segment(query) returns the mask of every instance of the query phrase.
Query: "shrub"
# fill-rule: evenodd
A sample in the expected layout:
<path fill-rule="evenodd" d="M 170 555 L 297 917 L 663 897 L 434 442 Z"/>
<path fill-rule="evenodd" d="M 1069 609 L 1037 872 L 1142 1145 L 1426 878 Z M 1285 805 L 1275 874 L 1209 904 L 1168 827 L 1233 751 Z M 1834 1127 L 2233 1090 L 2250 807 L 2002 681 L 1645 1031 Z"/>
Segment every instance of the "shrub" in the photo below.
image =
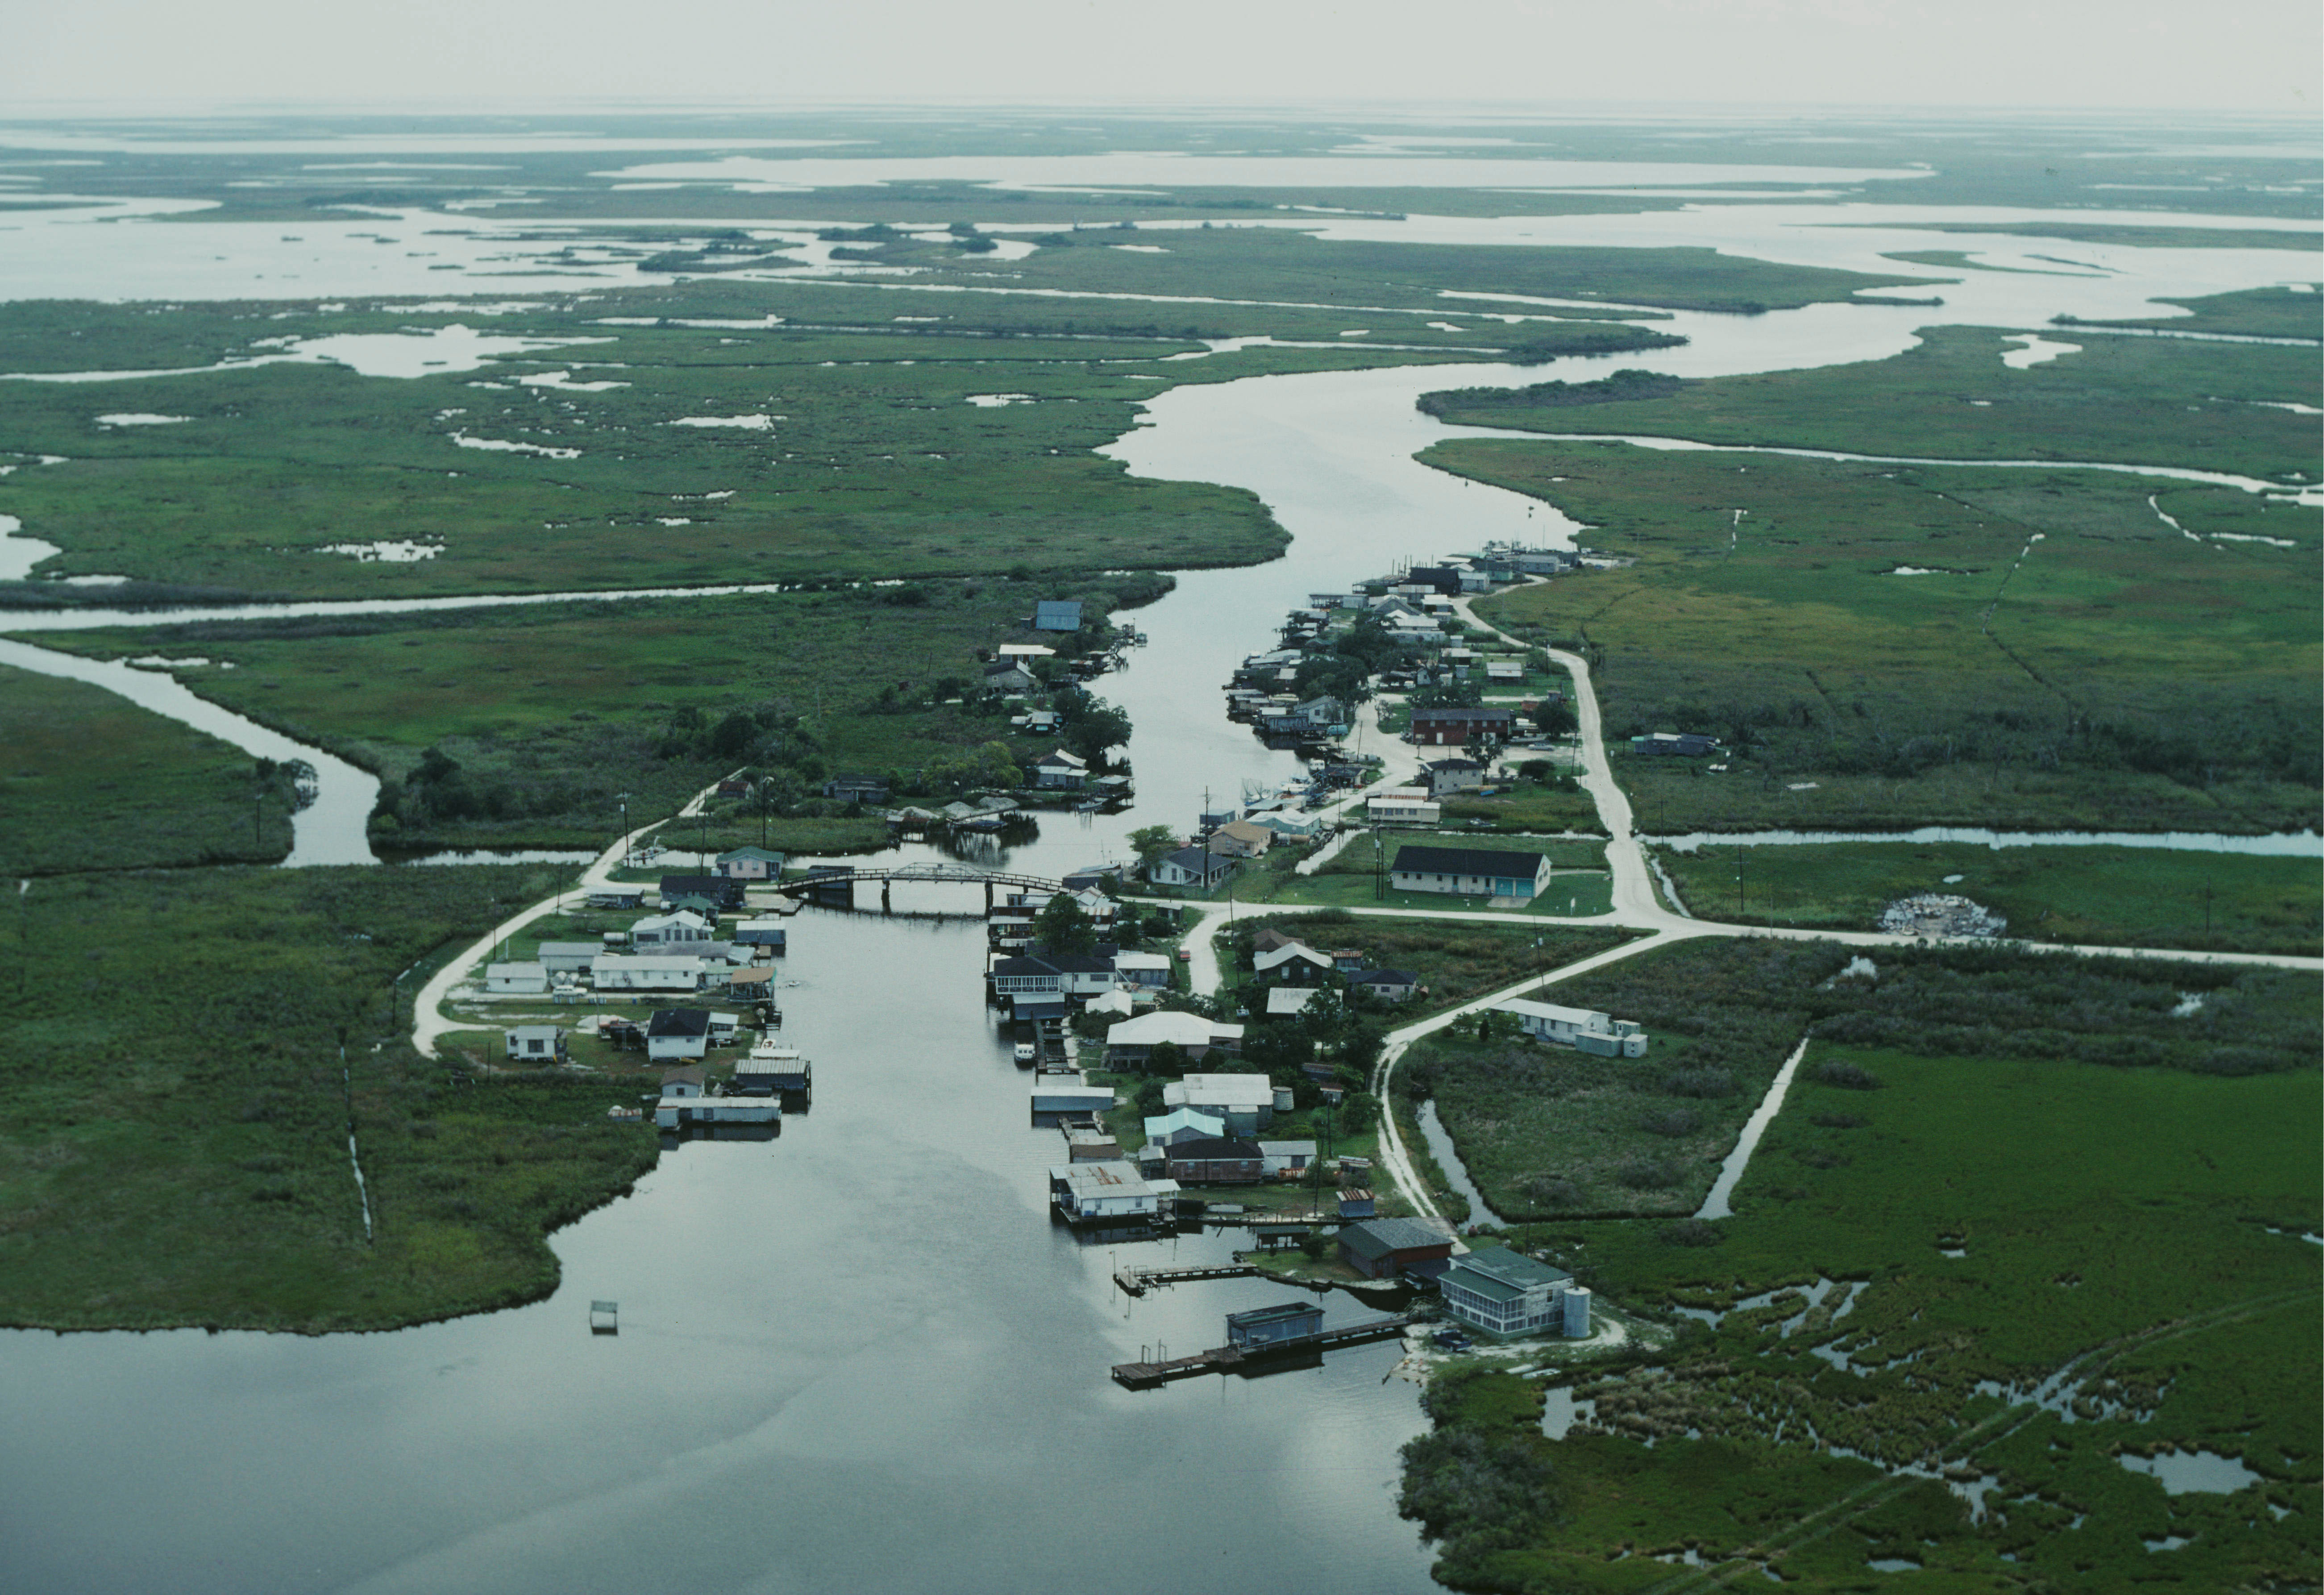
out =
<path fill-rule="evenodd" d="M 1701 1128 L 1702 1120 L 1699 1113 L 1688 1109 L 1671 1109 L 1665 1111 L 1647 1112 L 1640 1120 L 1640 1128 L 1649 1132 L 1674 1139 L 1692 1134 Z"/>
<path fill-rule="evenodd" d="M 1861 1128 L 1868 1124 L 1869 1120 L 1860 1115 L 1845 1112 L 1819 1112 L 1811 1115 L 1811 1122 L 1819 1127 L 1841 1129 Z"/>
<path fill-rule="evenodd" d="M 1821 1063 L 1816 1070 L 1815 1078 L 1821 1083 L 1845 1089 L 1868 1091 L 1880 1089 L 1883 1083 L 1877 1077 L 1855 1064 L 1839 1060 Z"/>
<path fill-rule="evenodd" d="M 1547 1172 L 1540 1172 L 1522 1176 L 1517 1183 L 1519 1193 L 1537 1207 L 1545 1209 L 1568 1209 L 1579 1207 L 1582 1202 L 1582 1192 L 1578 1184 L 1567 1175 Z"/>
<path fill-rule="evenodd" d="M 1658 1232 L 1660 1239 L 1667 1244 L 1683 1247 L 1698 1248 L 1715 1246 L 1724 1242 L 1724 1231 L 1703 1219 L 1689 1217 L 1664 1226 Z"/>
<path fill-rule="evenodd" d="M 1676 1161 L 1669 1158 L 1638 1158 L 1626 1163 L 1617 1172 L 1617 1177 L 1622 1185 L 1635 1190 L 1657 1190 L 1676 1187 L 1683 1176 L 1683 1170 Z"/>
<path fill-rule="evenodd" d="M 1674 1071 L 1664 1078 L 1662 1088 L 1666 1094 L 1701 1099 L 1723 1098 L 1736 1094 L 1737 1087 L 1731 1072 L 1722 1067 L 1700 1067 Z"/>

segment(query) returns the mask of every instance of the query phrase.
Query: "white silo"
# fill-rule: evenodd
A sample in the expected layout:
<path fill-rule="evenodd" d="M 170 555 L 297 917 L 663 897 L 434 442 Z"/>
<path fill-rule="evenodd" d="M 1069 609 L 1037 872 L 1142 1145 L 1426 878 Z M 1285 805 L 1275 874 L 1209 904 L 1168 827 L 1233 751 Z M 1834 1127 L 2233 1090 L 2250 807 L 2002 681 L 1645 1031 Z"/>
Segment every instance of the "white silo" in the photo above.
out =
<path fill-rule="evenodd" d="M 1587 1287 L 1570 1286 L 1563 1295 L 1563 1333 L 1566 1338 L 1587 1339 L 1591 1333 L 1591 1293 Z"/>

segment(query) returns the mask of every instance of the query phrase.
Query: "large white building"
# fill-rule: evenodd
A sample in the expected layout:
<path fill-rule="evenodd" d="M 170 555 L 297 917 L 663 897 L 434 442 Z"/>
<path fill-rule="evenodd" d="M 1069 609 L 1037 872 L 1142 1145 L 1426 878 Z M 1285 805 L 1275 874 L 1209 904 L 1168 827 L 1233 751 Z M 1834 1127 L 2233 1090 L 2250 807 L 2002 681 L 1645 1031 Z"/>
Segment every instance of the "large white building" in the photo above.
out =
<path fill-rule="evenodd" d="M 1052 1166 L 1048 1171 L 1053 1203 L 1064 1217 L 1074 1222 L 1154 1220 L 1176 1198 L 1180 1188 L 1175 1180 L 1148 1180 L 1129 1162 L 1111 1159 Z"/>
<path fill-rule="evenodd" d="M 1164 1086 L 1163 1098 L 1166 1108 L 1186 1108 L 1223 1120 L 1230 1137 L 1250 1137 L 1272 1123 L 1277 1093 L 1268 1076 L 1261 1074 L 1189 1074 L 1181 1080 Z"/>
<path fill-rule="evenodd" d="M 1545 1335 L 1586 1338 L 1590 1333 L 1590 1291 L 1575 1284 L 1568 1272 L 1497 1245 L 1454 1257 L 1438 1284 L 1447 1311 L 1462 1323 L 1491 1336 Z"/>
<path fill-rule="evenodd" d="M 1605 1013 L 1516 998 L 1496 1005 L 1496 1010 L 1516 1015 L 1527 1037 L 1572 1046 L 1586 1053 L 1607 1056 L 1642 1057 L 1647 1052 L 1648 1036 L 1636 1021 L 1612 1019 Z"/>

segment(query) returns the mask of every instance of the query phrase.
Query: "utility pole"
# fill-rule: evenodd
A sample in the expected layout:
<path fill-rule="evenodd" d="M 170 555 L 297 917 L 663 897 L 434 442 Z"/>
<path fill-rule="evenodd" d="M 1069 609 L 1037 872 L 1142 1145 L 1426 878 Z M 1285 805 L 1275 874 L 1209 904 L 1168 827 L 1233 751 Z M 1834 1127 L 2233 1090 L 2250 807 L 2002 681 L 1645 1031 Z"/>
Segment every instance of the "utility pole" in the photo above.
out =
<path fill-rule="evenodd" d="M 1744 911 L 1743 853 L 1742 848 L 1738 845 L 1736 852 L 1736 872 L 1738 893 L 1738 914 L 1739 918 Z"/>

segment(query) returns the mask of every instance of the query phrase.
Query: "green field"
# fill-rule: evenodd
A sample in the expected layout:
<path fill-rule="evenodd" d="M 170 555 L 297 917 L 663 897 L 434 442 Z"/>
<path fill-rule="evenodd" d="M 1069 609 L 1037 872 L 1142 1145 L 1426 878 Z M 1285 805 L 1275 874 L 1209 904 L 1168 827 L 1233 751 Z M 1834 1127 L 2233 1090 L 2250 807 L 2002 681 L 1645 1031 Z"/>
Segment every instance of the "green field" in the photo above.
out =
<path fill-rule="evenodd" d="M 1886 829 L 1935 823 L 2032 828 L 2264 832 L 2317 825 L 2319 702 L 2314 596 L 2323 541 L 2318 513 L 2228 490 L 2068 471 L 1912 467 L 1642 449 L 1629 445 L 1477 439 L 1438 444 L 1423 457 L 1442 467 L 1545 499 L 1593 527 L 1592 541 L 1637 563 L 1536 584 L 1484 601 L 1479 613 L 1517 636 L 1586 651 L 1621 779 L 1647 833 L 1759 828 Z M 1725 744 L 1716 759 L 1630 759 L 1622 742 L 1654 731 L 1708 731 Z"/>
<path fill-rule="evenodd" d="M 1696 916 L 1747 923 L 1858 930 L 1876 928 L 1879 910 L 1905 895 L 1932 891 L 1966 896 L 2006 917 L 2010 937 L 2089 945 L 2220 949 L 2315 955 L 2324 949 L 2324 899 L 2318 861 L 2127 847 L 1991 847 L 1973 844 L 1850 843 L 1824 844 L 1659 850 L 1657 856 Z"/>
<path fill-rule="evenodd" d="M 260 779 L 250 757 L 234 747 L 140 708 L 100 687 L 0 666 L 0 741 L 8 767 L 0 770 L 0 870 L 19 875 L 225 862 L 274 862 L 291 849 L 290 791 L 281 780 Z"/>
<path fill-rule="evenodd" d="M 824 776 L 854 770 L 934 776 L 1000 740 L 1020 763 L 1047 750 L 1012 733 L 999 708 L 953 703 L 982 672 L 975 651 L 1017 637 L 1036 597 L 1072 592 L 1103 608 L 1126 583 L 1031 584 L 1001 580 L 916 586 L 917 604 L 884 588 L 507 608 L 49 634 L 43 643 L 102 657 L 195 650 L 213 662 L 175 672 L 199 694 L 379 772 L 394 784 L 374 840 L 391 846 L 476 844 L 604 847 L 618 832 L 624 791 L 632 825 L 669 813 L 706 785 L 747 763 L 775 772 L 787 795 L 776 811 L 772 844 L 813 852 L 862 845 L 885 834 L 817 808 L 812 798 Z M 709 840 L 724 847 L 759 840 L 758 812 L 724 806 Z M 456 782 L 424 782 L 422 759 L 436 749 L 458 765 Z M 757 715 L 756 724 L 721 733 L 736 714 Z"/>
<path fill-rule="evenodd" d="M 1462 390 L 1424 395 L 1422 407 L 1455 423 L 1550 432 L 1673 437 L 1711 444 L 1788 447 L 1923 458 L 2082 461 L 2193 467 L 2289 482 L 2316 482 L 2319 475 L 2315 428 L 2309 419 L 2264 405 L 2319 402 L 2319 383 L 2313 349 L 2125 337 L 2094 338 L 2078 352 L 2020 370 L 2002 365 L 2008 333 L 1982 327 L 1932 327 L 1914 349 L 1883 361 L 1686 382 L 1667 397 L 1589 404 L 1538 403 L 1523 390 Z"/>
<path fill-rule="evenodd" d="M 553 892 L 559 874 L 543 867 L 113 872 L 39 883 L 27 898 L 16 991 L 0 1036 L 10 1066 L 0 1081 L 0 1323 L 68 1329 L 198 1325 L 309 1332 L 389 1327 L 530 1301 L 554 1289 L 558 1268 L 544 1235 L 625 1190 L 659 1156 L 651 1128 L 610 1124 L 606 1107 L 636 1095 L 608 1080 L 558 1074 L 454 1074 L 413 1054 L 388 1012 L 396 975 L 475 936 L 501 905 Z M 367 1241 L 346 1144 L 352 1120 L 371 1198 L 374 1236 Z M 402 982 L 401 1023 L 423 972 Z"/>
<path fill-rule="evenodd" d="M 2231 966 L 2073 959 L 1998 945 L 1968 949 L 1881 949 L 1853 963 L 1853 951 L 1821 943 L 1761 943 L 1716 937 L 1650 951 L 1545 988 L 1541 1000 L 1637 1021 L 1652 1038 L 1645 1060 L 1602 1058 L 1521 1038 L 1507 1019 L 1481 1038 L 1469 1023 L 1416 1046 L 1400 1072 L 1398 1090 L 1437 1102 L 1440 1117 L 1488 1204 L 1506 1217 L 1694 1211 L 1781 1063 L 1803 1039 L 1975 1056 L 2161 1065 L 2219 1075 L 2300 1069 L 2311 1064 L 2319 1031 L 2315 981 L 2302 973 Z"/>
<path fill-rule="evenodd" d="M 1816 1037 L 1722 1221 L 1550 1221 L 1517 1231 L 1625 1309 L 1718 1314 L 1715 1327 L 1681 1319 L 1675 1345 L 1572 1375 L 1580 1424 L 1549 1450 L 1555 1509 L 1497 1543 L 1450 1541 L 1438 1575 L 1471 1590 L 1609 1590 L 1707 1589 L 1720 1563 L 1755 1583 L 1754 1563 L 1804 1590 L 1868 1589 L 1875 1558 L 1914 1563 L 1932 1589 L 2131 1588 L 2160 1576 L 2180 1588 L 2227 1589 L 2313 1580 L 2318 1554 L 2318 1251 L 2299 1238 L 2319 1229 L 2316 992 L 2310 978 L 1984 951 L 1882 954 L 1873 979 L 1831 981 L 1842 952 L 1701 943 L 1615 965 L 1553 990 L 1557 1000 L 1649 1015 L 1700 1048 L 1775 1047 L 1811 1028 Z M 1586 1091 L 1526 1090 L 1479 1049 L 1434 1054 L 1439 1108 L 1489 1199 L 1508 1121 L 1534 1117 L 1542 1150 L 1591 1147 L 1609 1122 Z M 2236 1458 L 2256 1476 L 2236 1491 L 2173 1495 L 2118 1461 L 2174 1448 Z M 2168 1008 L 2190 975 L 2206 982 L 2213 1028 Z M 2053 1374 L 2064 1386 L 2051 1409 L 2029 1398 Z M 1630 1100 L 1658 1106 L 1642 1081 Z"/>
<path fill-rule="evenodd" d="M 2181 317 L 2160 316 L 2143 320 L 2082 322 L 2071 318 L 2060 318 L 2059 325 L 2070 327 L 2149 327 L 2162 330 L 2317 340 L 2324 337 L 2324 301 L 2313 289 L 2301 292 L 2282 286 L 2191 298 L 2159 300 L 2155 303 L 2183 306 L 2190 313 Z"/>

